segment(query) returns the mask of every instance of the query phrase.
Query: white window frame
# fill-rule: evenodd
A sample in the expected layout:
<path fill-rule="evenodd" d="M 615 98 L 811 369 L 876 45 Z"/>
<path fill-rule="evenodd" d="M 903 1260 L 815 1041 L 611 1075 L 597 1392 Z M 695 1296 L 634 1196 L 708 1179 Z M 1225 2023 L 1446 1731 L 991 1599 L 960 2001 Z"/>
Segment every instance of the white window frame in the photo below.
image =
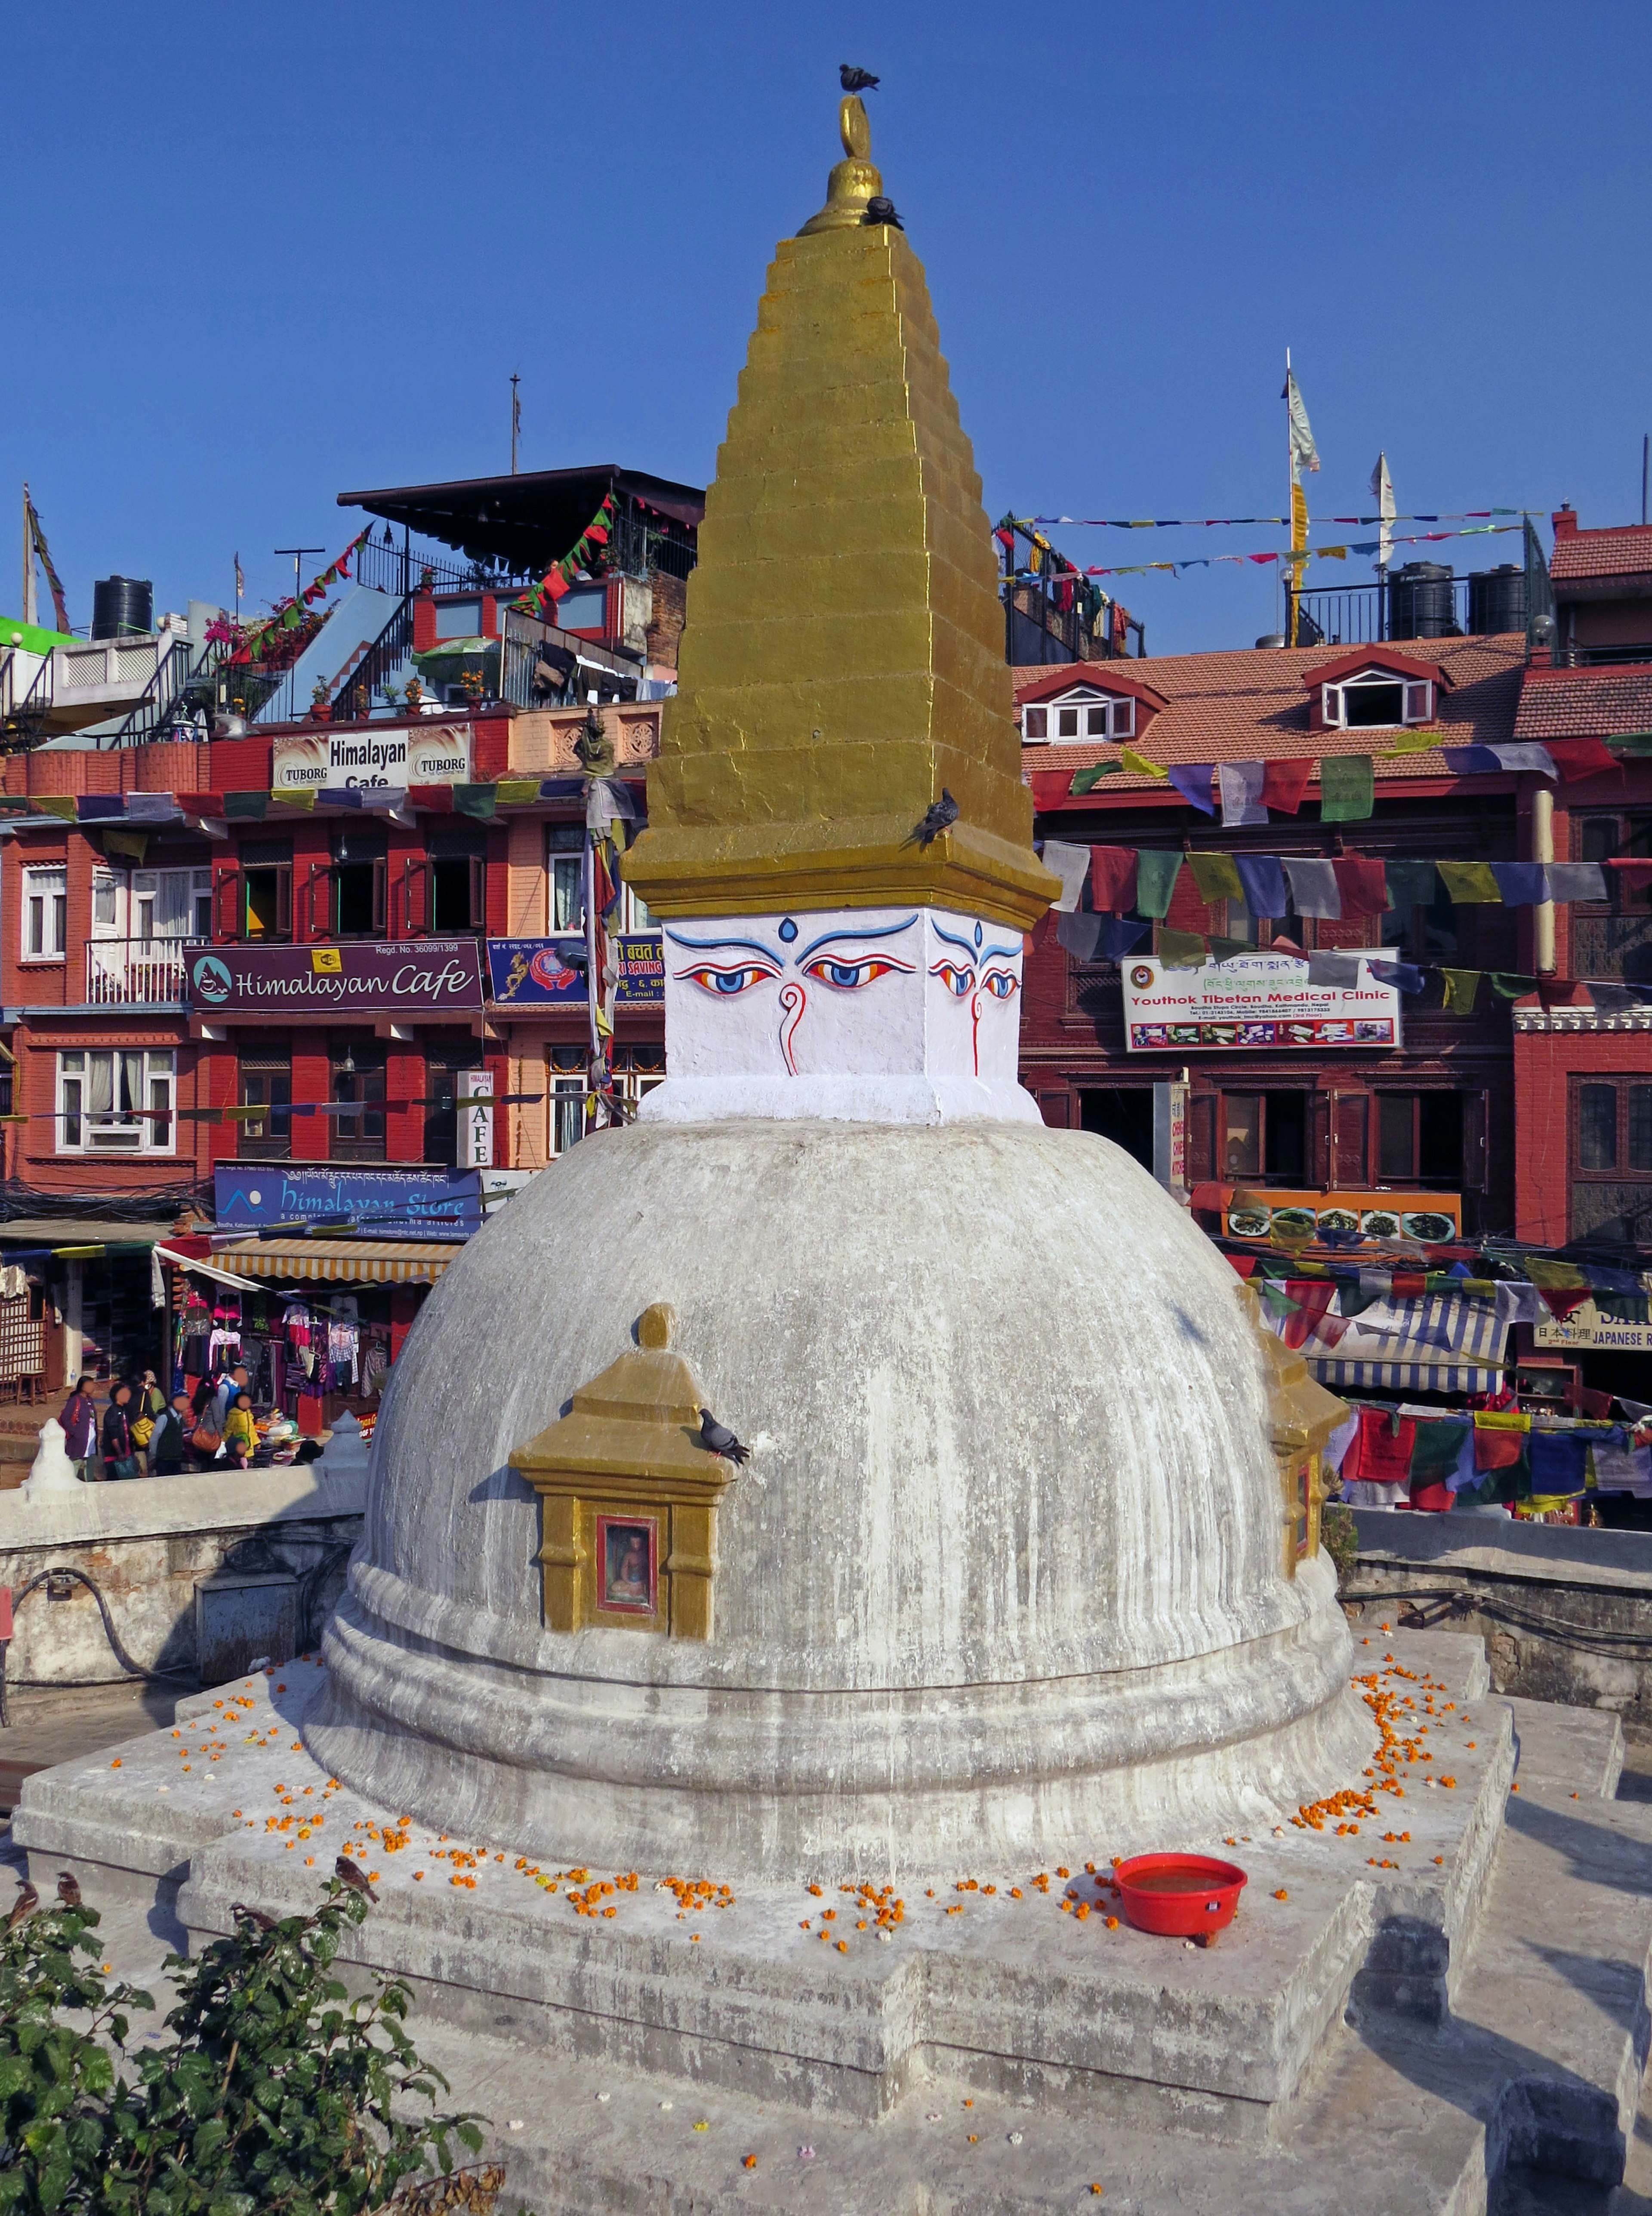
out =
<path fill-rule="evenodd" d="M 145 944 L 210 939 L 212 932 L 213 874 L 210 866 L 157 870 L 136 870 L 132 873 L 130 896 L 130 925 L 132 939 Z M 157 929 L 155 914 L 160 890 L 159 879 L 163 875 L 188 880 L 182 917 L 182 928 Z"/>
<path fill-rule="evenodd" d="M 62 963 L 66 957 L 67 865 L 55 864 L 26 866 L 22 871 L 21 961 L 25 963 Z M 41 942 L 37 949 L 32 943 L 37 935 Z"/>
<path fill-rule="evenodd" d="M 570 1068 L 558 1068 L 553 1058 L 558 1049 L 547 1053 L 546 1070 L 547 1113 L 546 1146 L 548 1160 L 558 1160 L 585 1136 L 590 1121 L 587 1101 L 590 1088 L 590 1070 L 583 1053 L 578 1067 Z M 567 1134 L 565 1127 L 576 1122 L 578 1130 Z"/>
<path fill-rule="evenodd" d="M 1023 744 L 1075 743 L 1085 741 L 1122 742 L 1134 738 L 1136 702 L 1133 696 L 1114 696 L 1089 688 L 1079 688 L 1043 702 L 1028 704 L 1021 711 Z"/>
<path fill-rule="evenodd" d="M 573 827 L 547 825 L 546 844 L 546 933 L 552 937 L 584 934 L 584 922 L 581 895 L 583 862 L 583 831 L 579 846 L 562 846 L 553 843 L 553 833 Z M 575 892 L 573 920 L 559 923 L 557 920 L 557 882 L 559 865 L 572 875 Z"/>
<path fill-rule="evenodd" d="M 56 1059 L 56 1153 L 82 1156 L 172 1156 L 176 1151 L 176 1056 L 172 1050 L 106 1048 L 59 1050 Z M 94 1111 L 86 1105 L 93 1057 L 102 1054 L 119 1058 L 134 1052 L 141 1057 L 142 1110 L 164 1112 L 163 1122 L 151 1113 L 136 1114 L 129 1111 Z"/>
<path fill-rule="evenodd" d="M 1424 725 L 1433 721 L 1434 711 L 1434 686 L 1433 679 L 1410 679 L 1400 672 L 1373 666 L 1335 684 L 1322 686 L 1322 720 L 1328 729 L 1383 729 Z M 1347 721 L 1347 692 L 1378 684 L 1402 690 L 1402 715 L 1398 723 L 1350 725 Z"/>

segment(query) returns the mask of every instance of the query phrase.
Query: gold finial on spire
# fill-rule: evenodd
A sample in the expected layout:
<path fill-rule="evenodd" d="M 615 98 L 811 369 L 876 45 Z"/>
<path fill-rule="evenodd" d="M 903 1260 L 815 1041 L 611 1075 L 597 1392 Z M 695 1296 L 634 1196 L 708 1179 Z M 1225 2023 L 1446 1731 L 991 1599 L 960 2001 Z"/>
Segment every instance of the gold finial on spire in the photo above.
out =
<path fill-rule="evenodd" d="M 823 231 L 863 224 L 869 202 L 884 190 L 880 174 L 870 159 L 871 140 L 869 118 L 859 95 L 845 95 L 840 102 L 839 128 L 846 158 L 834 167 L 829 175 L 826 205 L 802 227 L 798 236 L 811 236 Z"/>

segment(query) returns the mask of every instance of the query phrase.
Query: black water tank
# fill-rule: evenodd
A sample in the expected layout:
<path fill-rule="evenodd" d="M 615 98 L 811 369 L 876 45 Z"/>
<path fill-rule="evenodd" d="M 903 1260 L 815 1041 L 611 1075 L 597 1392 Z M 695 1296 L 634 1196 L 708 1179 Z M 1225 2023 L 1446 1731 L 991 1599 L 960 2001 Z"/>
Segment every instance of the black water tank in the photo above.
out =
<path fill-rule="evenodd" d="M 1523 565 L 1509 563 L 1469 576 L 1469 629 L 1473 634 L 1484 635 L 1525 631 L 1526 621 L 1526 580 Z"/>
<path fill-rule="evenodd" d="M 1390 621 L 1389 636 L 1393 639 L 1446 637 L 1458 635 L 1454 614 L 1453 574 L 1449 568 L 1426 561 L 1403 564 L 1389 581 Z"/>
<path fill-rule="evenodd" d="M 153 595 L 151 582 L 117 576 L 95 582 L 91 633 L 93 639 L 108 639 L 125 636 L 150 634 L 153 628 Z"/>

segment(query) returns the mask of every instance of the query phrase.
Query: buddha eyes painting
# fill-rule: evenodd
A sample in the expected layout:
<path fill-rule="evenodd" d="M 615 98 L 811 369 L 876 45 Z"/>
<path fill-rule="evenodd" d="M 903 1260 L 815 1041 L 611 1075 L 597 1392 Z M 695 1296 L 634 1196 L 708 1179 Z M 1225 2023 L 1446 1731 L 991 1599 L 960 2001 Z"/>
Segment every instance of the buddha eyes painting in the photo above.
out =
<path fill-rule="evenodd" d="M 598 1542 L 601 1585 L 601 1607 L 651 1616 L 657 1608 L 657 1525 L 653 1518 L 627 1519 L 601 1516 L 598 1519 Z"/>

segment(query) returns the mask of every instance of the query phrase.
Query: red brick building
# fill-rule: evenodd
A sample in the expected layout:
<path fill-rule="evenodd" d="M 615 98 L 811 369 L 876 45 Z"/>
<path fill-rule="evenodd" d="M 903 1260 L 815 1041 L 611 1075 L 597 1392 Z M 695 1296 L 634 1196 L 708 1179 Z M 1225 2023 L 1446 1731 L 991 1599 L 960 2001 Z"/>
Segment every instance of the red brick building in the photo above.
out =
<path fill-rule="evenodd" d="M 432 1190 L 458 1168 L 461 1080 L 478 1071 L 497 1097 L 483 1171 L 525 1172 L 546 1166 L 591 1122 L 591 1028 L 585 957 L 586 783 L 577 748 L 595 713 L 614 758 L 610 789 L 642 816 L 644 766 L 657 748 L 658 707 L 635 703 L 546 712 L 500 706 L 329 725 L 277 726 L 206 743 L 37 750 L 4 759 L 3 795 L 15 803 L 0 868 L 0 992 L 12 1064 L 11 1118 L 1 1128 L 7 1205 L 0 1259 L 25 1251 L 95 1362 L 159 1361 L 148 1252 L 185 1211 L 213 1222 L 217 1171 L 236 1164 L 241 1185 L 274 1194 L 311 1172 L 373 1173 L 383 1214 L 357 1229 L 411 1240 Z M 295 749 L 422 746 L 448 759 L 447 782 L 394 786 L 368 773 L 285 803 Z M 348 973 L 364 964 L 394 979 L 393 995 L 331 1014 L 276 997 L 265 1007 L 227 980 Z M 614 1091 L 631 1103 L 663 1069 L 663 1009 L 623 992 L 614 1013 Z M 378 1256 L 358 1306 L 400 1339 L 442 1255 Z M 289 1277 L 343 1277 L 348 1262 L 311 1244 L 282 1257 Z M 195 959 L 206 945 L 225 950 L 216 1003 L 200 987 Z M 624 891 L 608 921 L 616 937 L 648 926 Z"/>

